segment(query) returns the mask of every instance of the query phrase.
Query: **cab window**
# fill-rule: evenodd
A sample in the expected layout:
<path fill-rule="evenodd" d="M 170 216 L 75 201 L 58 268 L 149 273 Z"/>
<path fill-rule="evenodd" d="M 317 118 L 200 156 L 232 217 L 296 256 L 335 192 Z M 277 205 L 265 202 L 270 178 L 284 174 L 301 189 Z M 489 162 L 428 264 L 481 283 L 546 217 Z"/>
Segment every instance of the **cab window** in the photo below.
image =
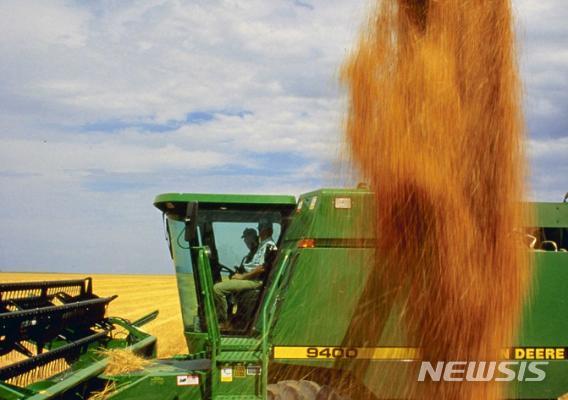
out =
<path fill-rule="evenodd" d="M 257 224 L 253 222 L 213 222 L 213 228 L 216 247 L 220 264 L 234 270 L 240 265 L 243 259 L 250 251 L 244 242 L 243 233 L 247 230 L 254 230 L 258 236 Z M 280 223 L 273 223 L 273 240 L 278 243 L 281 231 Z"/>

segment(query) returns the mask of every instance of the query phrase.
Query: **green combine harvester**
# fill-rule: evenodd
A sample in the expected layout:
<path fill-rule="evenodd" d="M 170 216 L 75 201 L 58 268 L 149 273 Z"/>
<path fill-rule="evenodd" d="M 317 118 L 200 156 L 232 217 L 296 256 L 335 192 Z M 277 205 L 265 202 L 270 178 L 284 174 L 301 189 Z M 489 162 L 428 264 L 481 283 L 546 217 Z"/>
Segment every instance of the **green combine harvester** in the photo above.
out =
<path fill-rule="evenodd" d="M 392 398 L 397 376 L 404 376 L 419 360 L 420 350 L 409 346 L 396 322 L 399 312 L 395 307 L 384 315 L 385 333 L 378 332 L 375 341 L 357 342 L 354 315 L 361 315 L 365 291 L 375 264 L 373 194 L 368 189 L 323 189 L 301 195 L 297 200 L 292 196 L 199 194 L 165 194 L 157 196 L 154 205 L 164 213 L 169 252 L 175 266 L 188 353 L 168 359 L 155 359 L 142 370 L 111 376 L 104 374 L 105 359 L 95 348 L 129 347 L 141 355 L 151 357 L 155 351 L 155 339 L 138 328 L 154 314 L 133 322 L 104 317 L 104 310 L 111 298 L 100 299 L 93 295 L 90 280 L 74 295 L 61 285 L 55 290 L 48 284 L 32 284 L 34 294 L 24 285 L 0 285 L 0 353 L 17 352 L 25 359 L 0 368 L 0 399 L 88 399 L 94 392 L 112 384 L 108 399 L 196 400 L 201 399 L 333 399 Z M 525 313 L 518 341 L 507 350 L 508 357 L 517 363 L 539 361 L 547 377 L 540 381 L 520 378 L 526 371 L 516 370 L 510 398 L 557 398 L 568 392 L 568 225 L 568 203 L 535 203 L 539 223 L 529 227 L 527 238 L 536 264 L 532 296 Z M 267 248 L 261 285 L 227 298 L 228 323 L 219 324 L 215 300 L 215 284 L 229 279 L 247 252 L 242 239 L 243 231 L 257 228 L 259 224 L 270 225 L 276 247 Z M 65 363 L 65 368 L 46 378 L 34 373 L 36 369 L 58 360 Z M 120 329 L 128 333 L 122 336 L 112 334 Z M 348 373 L 363 365 L 362 373 Z"/>

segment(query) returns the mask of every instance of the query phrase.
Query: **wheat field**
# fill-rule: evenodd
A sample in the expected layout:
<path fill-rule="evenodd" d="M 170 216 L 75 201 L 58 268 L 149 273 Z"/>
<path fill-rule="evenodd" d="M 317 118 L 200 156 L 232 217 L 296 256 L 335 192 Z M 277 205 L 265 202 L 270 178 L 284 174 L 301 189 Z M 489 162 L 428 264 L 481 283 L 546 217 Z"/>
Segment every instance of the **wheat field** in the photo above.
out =
<path fill-rule="evenodd" d="M 107 312 L 107 316 L 116 316 L 134 320 L 157 309 L 159 313 L 159 317 L 142 328 L 158 338 L 158 357 L 165 357 L 188 352 L 183 335 L 183 330 L 180 307 L 175 275 L 128 275 L 94 274 L 33 273 L 0 273 L 0 282 L 38 281 L 85 278 L 89 276 L 93 278 L 93 292 L 102 298 L 117 294 L 118 298 L 111 302 Z"/>

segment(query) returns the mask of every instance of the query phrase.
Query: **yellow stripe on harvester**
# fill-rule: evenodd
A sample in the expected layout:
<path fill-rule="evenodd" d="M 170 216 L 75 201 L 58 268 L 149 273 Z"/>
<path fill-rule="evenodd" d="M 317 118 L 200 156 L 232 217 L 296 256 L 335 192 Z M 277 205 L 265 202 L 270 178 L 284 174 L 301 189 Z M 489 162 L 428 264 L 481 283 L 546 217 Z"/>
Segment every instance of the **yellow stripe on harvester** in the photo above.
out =
<path fill-rule="evenodd" d="M 314 347 L 300 346 L 275 346 L 273 350 L 273 359 L 327 359 L 331 360 L 346 359 L 375 360 L 419 360 L 421 353 L 419 348 L 409 347 L 328 347 L 318 346 Z M 508 349 L 502 349 L 502 359 L 523 360 L 568 360 L 568 347 L 515 347 Z"/>
<path fill-rule="evenodd" d="M 391 360 L 415 360 L 419 358 L 419 349 L 410 347 L 317 347 L 295 346 L 275 346 L 273 349 L 273 359 L 328 359 L 332 360 L 343 359 Z"/>

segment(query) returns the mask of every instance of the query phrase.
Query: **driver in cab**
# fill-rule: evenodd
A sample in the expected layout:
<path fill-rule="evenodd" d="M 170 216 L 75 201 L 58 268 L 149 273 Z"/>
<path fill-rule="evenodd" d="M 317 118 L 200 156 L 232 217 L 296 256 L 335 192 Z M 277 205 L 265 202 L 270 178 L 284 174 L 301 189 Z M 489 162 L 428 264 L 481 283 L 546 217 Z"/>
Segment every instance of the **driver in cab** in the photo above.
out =
<path fill-rule="evenodd" d="M 221 325 L 221 329 L 228 329 L 227 302 L 226 296 L 232 295 L 244 291 L 258 288 L 263 285 L 261 279 L 265 269 L 265 257 L 267 250 L 276 246 L 272 236 L 273 232 L 272 223 L 265 220 L 261 220 L 258 225 L 259 238 L 260 242 L 256 251 L 250 260 L 246 260 L 242 264 L 244 272 L 234 274 L 231 279 L 216 283 L 213 288 L 215 304 L 218 317 Z"/>

